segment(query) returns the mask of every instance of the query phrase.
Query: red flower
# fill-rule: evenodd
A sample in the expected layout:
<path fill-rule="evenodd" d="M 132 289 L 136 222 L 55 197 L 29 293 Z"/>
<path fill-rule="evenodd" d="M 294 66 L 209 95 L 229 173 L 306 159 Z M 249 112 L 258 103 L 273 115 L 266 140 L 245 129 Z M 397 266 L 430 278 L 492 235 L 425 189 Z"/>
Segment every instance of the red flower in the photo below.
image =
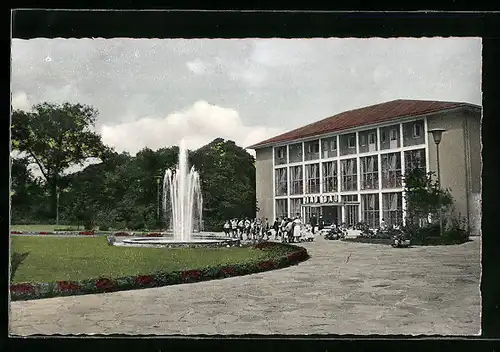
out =
<path fill-rule="evenodd" d="M 260 269 L 271 269 L 275 267 L 274 263 L 271 261 L 266 261 L 259 263 L 258 266 Z"/>
<path fill-rule="evenodd" d="M 26 283 L 22 283 L 20 284 L 14 284 L 10 286 L 11 291 L 17 293 L 35 293 L 35 288 L 30 284 Z"/>
<path fill-rule="evenodd" d="M 108 279 L 105 278 L 97 280 L 96 284 L 96 288 L 100 289 L 101 290 L 109 290 L 114 288 L 115 287 L 115 283 Z"/>
<path fill-rule="evenodd" d="M 148 237 L 162 237 L 162 234 L 160 233 L 149 233 L 145 235 Z"/>
<path fill-rule="evenodd" d="M 150 284 L 154 282 L 154 279 L 151 277 L 153 276 L 138 276 L 136 279 L 136 284 L 142 286 Z"/>
<path fill-rule="evenodd" d="M 95 233 L 93 230 L 91 231 L 84 231 L 78 233 L 81 235 L 86 235 L 93 236 Z"/>
<path fill-rule="evenodd" d="M 42 231 L 40 232 L 38 233 L 40 234 L 52 234 L 52 232 Z"/>
<path fill-rule="evenodd" d="M 59 284 L 59 289 L 62 291 L 76 291 L 82 288 L 78 285 L 71 282 L 64 281 L 60 281 Z"/>
<path fill-rule="evenodd" d="M 288 260 L 293 261 L 297 261 L 303 259 L 304 257 L 305 252 L 303 251 L 298 251 L 293 253 L 289 255 L 288 256 Z"/>
<path fill-rule="evenodd" d="M 117 236 L 130 236 L 130 234 L 126 232 L 118 232 L 113 235 Z"/>
<path fill-rule="evenodd" d="M 196 279 L 200 277 L 201 275 L 201 271 L 197 270 L 191 270 L 183 272 L 182 272 L 181 276 L 183 280 L 187 280 Z"/>
<path fill-rule="evenodd" d="M 274 246 L 277 244 L 273 242 L 262 242 L 257 244 L 254 247 L 258 249 L 262 249 L 267 248 L 273 246 Z"/>
<path fill-rule="evenodd" d="M 23 234 L 23 232 L 21 231 L 11 231 L 11 234 Z"/>
<path fill-rule="evenodd" d="M 222 272 L 226 275 L 230 275 L 228 276 L 234 275 L 238 275 L 238 274 L 237 270 L 233 267 L 231 267 L 233 266 L 223 267 Z"/>

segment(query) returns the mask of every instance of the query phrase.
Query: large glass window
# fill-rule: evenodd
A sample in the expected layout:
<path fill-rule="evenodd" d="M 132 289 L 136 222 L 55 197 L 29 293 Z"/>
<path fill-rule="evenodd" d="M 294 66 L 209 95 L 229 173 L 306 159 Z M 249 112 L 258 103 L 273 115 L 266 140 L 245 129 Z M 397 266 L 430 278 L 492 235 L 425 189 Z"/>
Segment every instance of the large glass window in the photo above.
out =
<path fill-rule="evenodd" d="M 283 147 L 277 147 L 273 150 L 275 150 L 275 165 L 279 165 L 286 164 L 287 162 L 287 153 L 286 146 L 281 146 Z"/>
<path fill-rule="evenodd" d="M 385 154 L 381 155 L 382 179 L 382 188 L 396 188 L 401 187 L 401 156 L 399 152 L 397 153 L 393 153 Z"/>
<path fill-rule="evenodd" d="M 275 170 L 276 194 L 278 196 L 282 196 L 287 195 L 287 169 L 285 168 L 280 168 Z"/>
<path fill-rule="evenodd" d="M 321 140 L 322 148 L 322 158 L 326 159 L 327 158 L 336 157 L 337 155 L 337 141 L 336 137 L 330 137 L 328 138 L 324 138 Z"/>
<path fill-rule="evenodd" d="M 402 213 L 402 192 L 397 192 L 395 193 L 382 193 L 383 203 L 383 218 L 387 225 L 402 225 L 403 216 Z"/>
<path fill-rule="evenodd" d="M 420 168 L 424 170 L 425 172 L 426 168 L 426 156 L 425 149 L 419 149 L 417 150 L 405 151 L 404 160 L 405 158 L 405 173 L 416 168 Z"/>
<path fill-rule="evenodd" d="M 393 126 L 384 127 L 380 128 L 380 138 L 381 150 L 388 149 L 394 149 L 400 147 L 400 125 L 391 125 Z"/>
<path fill-rule="evenodd" d="M 411 146 L 416 145 L 425 144 L 424 123 L 423 119 L 418 121 L 409 122 L 403 124 L 403 142 L 404 146 Z"/>
<path fill-rule="evenodd" d="M 356 152 L 356 133 L 350 133 L 348 134 L 340 135 L 339 139 L 340 155 L 346 155 L 355 154 Z"/>
<path fill-rule="evenodd" d="M 306 193 L 311 194 L 320 193 L 320 181 L 319 168 L 319 164 L 307 164 L 309 165 L 305 165 L 306 187 Z"/>
<path fill-rule="evenodd" d="M 276 217 L 282 218 L 284 217 L 288 217 L 288 200 L 286 199 L 277 199 L 276 202 L 276 206 L 275 210 L 276 214 Z"/>
<path fill-rule="evenodd" d="M 294 166 L 290 167 L 290 194 L 292 195 L 296 195 L 303 194 L 303 167 L 304 166 L 300 165 L 298 166 Z"/>
<path fill-rule="evenodd" d="M 375 129 L 371 129 L 373 130 L 370 130 L 359 132 L 359 143 L 358 147 L 359 149 L 359 153 L 373 152 L 377 150 L 377 130 Z"/>
<path fill-rule="evenodd" d="M 329 162 L 323 162 L 323 193 L 329 193 L 338 192 L 337 161 L 333 161 Z"/>
<path fill-rule="evenodd" d="M 379 189 L 378 180 L 378 156 L 374 155 L 376 156 L 371 156 L 360 158 L 361 187 L 362 190 L 373 189 Z"/>
<path fill-rule="evenodd" d="M 319 140 L 315 140 L 313 141 L 307 142 L 304 144 L 305 152 L 305 160 L 315 160 L 319 159 Z"/>
<path fill-rule="evenodd" d="M 302 143 L 295 143 L 297 144 L 289 145 L 289 162 L 291 163 L 298 162 L 302 162 L 303 160 L 303 156 Z"/>
<path fill-rule="evenodd" d="M 365 194 L 361 195 L 362 199 L 362 211 L 363 219 L 367 224 L 370 228 L 378 228 L 380 223 L 379 220 L 379 197 L 378 193 L 376 194 Z"/>
<path fill-rule="evenodd" d="M 347 159 L 345 160 L 341 160 L 341 179 L 342 191 L 357 191 L 357 170 L 356 159 Z"/>
<path fill-rule="evenodd" d="M 298 216 L 302 216 L 301 208 L 302 202 L 302 198 L 291 198 L 290 201 L 290 216 L 293 218 Z"/>

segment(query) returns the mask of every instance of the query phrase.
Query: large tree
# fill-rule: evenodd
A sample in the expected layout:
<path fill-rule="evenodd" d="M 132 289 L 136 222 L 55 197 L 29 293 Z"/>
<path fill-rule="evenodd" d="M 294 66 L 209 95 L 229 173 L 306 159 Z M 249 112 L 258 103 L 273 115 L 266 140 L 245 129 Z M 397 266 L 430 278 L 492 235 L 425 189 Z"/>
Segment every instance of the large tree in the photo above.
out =
<path fill-rule="evenodd" d="M 109 150 L 103 144 L 99 135 L 93 130 L 98 112 L 95 108 L 86 105 L 66 103 L 60 104 L 42 103 L 33 106 L 31 112 L 16 110 L 12 113 L 12 145 L 13 149 L 24 152 L 29 161 L 38 165 L 50 192 L 50 202 L 51 216 L 54 217 L 56 212 L 57 190 L 62 172 L 69 167 L 76 164 L 81 164 L 91 157 L 102 158 Z"/>

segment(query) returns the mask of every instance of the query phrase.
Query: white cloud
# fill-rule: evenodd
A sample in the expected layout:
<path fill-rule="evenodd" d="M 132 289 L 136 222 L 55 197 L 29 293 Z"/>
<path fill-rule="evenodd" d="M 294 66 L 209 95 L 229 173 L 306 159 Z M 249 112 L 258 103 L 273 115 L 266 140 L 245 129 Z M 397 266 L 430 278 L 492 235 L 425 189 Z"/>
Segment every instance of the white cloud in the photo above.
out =
<path fill-rule="evenodd" d="M 31 104 L 29 99 L 26 93 L 21 91 L 22 92 L 16 92 L 16 93 L 12 95 L 12 100 L 11 104 L 13 109 L 17 109 L 21 110 L 28 111 L 31 109 Z"/>
<path fill-rule="evenodd" d="M 112 126 L 103 124 L 100 131 L 104 143 L 113 147 L 118 151 L 127 151 L 134 154 L 143 148 L 148 147 L 154 150 L 164 147 L 168 147 L 178 144 L 184 138 L 189 149 L 196 149 L 219 137 L 235 141 L 238 146 L 245 147 L 283 132 L 282 129 L 263 126 L 249 126 L 244 124 L 238 112 L 233 109 L 210 104 L 205 101 L 198 101 L 186 110 L 174 112 L 163 118 L 143 117 L 133 121 Z"/>
<path fill-rule="evenodd" d="M 207 67 L 203 61 L 199 59 L 195 59 L 195 60 L 187 62 L 186 65 L 190 71 L 191 71 L 196 74 L 201 74 L 206 72 L 207 71 Z"/>

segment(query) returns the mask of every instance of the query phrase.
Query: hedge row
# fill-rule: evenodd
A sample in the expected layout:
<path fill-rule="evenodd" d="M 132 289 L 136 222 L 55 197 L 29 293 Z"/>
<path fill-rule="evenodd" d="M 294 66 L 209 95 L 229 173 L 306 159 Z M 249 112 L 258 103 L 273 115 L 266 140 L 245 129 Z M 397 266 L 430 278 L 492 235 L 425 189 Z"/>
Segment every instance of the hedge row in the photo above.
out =
<path fill-rule="evenodd" d="M 268 242 L 262 242 L 253 247 L 270 253 L 267 260 L 246 263 L 212 267 L 184 271 L 164 272 L 159 272 L 149 275 L 131 276 L 119 278 L 101 278 L 77 281 L 63 281 L 44 283 L 26 283 L 10 284 L 11 301 L 47 298 L 59 296 L 79 295 L 158 287 L 177 284 L 203 281 L 243 275 L 281 268 L 296 264 L 310 258 L 305 248 L 287 244 Z"/>

